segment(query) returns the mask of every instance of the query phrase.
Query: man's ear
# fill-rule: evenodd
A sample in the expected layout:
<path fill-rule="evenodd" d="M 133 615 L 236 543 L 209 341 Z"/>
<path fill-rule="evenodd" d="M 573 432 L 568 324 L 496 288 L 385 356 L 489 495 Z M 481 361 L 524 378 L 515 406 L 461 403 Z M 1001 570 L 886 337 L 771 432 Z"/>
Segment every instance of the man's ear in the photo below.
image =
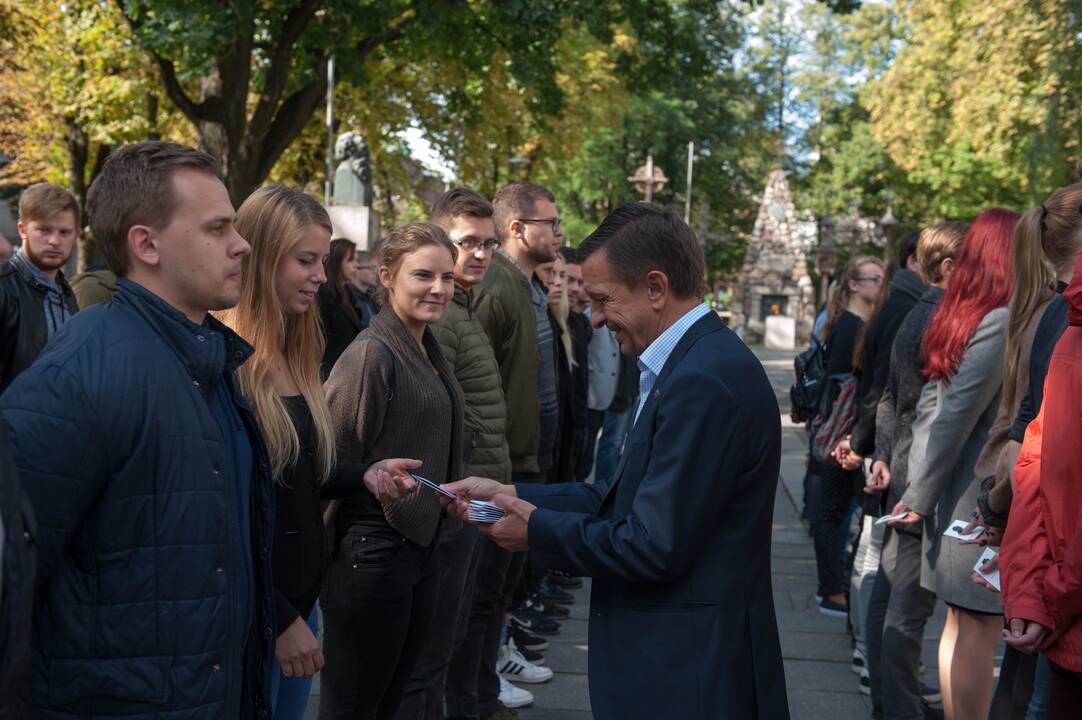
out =
<path fill-rule="evenodd" d="M 27 242 L 27 231 L 25 223 L 21 219 L 17 224 L 17 231 L 24 244 Z"/>
<path fill-rule="evenodd" d="M 160 256 L 157 244 L 158 240 L 156 233 L 150 227 L 143 225 L 134 225 L 129 229 L 127 237 L 128 247 L 133 259 L 142 264 L 154 267 L 160 265 Z"/>
<path fill-rule="evenodd" d="M 645 278 L 644 283 L 649 301 L 656 307 L 663 303 L 669 292 L 669 280 L 666 274 L 657 270 L 653 270 L 648 273 Z"/>

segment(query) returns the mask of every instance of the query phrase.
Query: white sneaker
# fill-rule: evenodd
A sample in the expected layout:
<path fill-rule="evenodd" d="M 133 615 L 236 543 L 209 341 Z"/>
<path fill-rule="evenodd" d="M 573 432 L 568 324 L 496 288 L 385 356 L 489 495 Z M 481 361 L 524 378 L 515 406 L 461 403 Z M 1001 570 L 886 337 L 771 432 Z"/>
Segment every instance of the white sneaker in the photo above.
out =
<path fill-rule="evenodd" d="M 534 701 L 534 696 L 527 690 L 517 687 L 500 676 L 500 692 L 498 698 L 501 704 L 508 708 L 516 708 L 530 706 Z"/>
<path fill-rule="evenodd" d="M 507 645 L 501 647 L 497 665 L 499 674 L 508 680 L 532 684 L 549 682 L 554 674 L 551 669 L 534 665 L 528 661 L 515 649 Z"/>
<path fill-rule="evenodd" d="M 865 672 L 867 664 L 865 654 L 858 649 L 854 647 L 851 660 L 851 670 L 856 674 L 860 675 Z"/>

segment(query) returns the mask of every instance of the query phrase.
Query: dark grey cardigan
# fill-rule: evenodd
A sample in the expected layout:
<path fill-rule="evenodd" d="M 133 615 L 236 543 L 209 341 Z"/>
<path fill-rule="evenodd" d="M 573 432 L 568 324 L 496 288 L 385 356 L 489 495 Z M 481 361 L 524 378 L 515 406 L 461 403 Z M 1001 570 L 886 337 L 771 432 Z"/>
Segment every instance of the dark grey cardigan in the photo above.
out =
<path fill-rule="evenodd" d="M 428 358 L 390 306 L 384 306 L 367 328 L 341 355 L 325 384 L 340 464 L 369 464 L 389 458 L 415 458 L 425 463 L 417 472 L 438 483 L 460 480 L 463 431 L 463 394 L 430 329 L 426 328 L 422 340 Z M 402 536 L 420 545 L 429 546 L 437 529 L 442 509 L 435 493 L 423 488 L 381 508 L 387 522 Z M 378 503 L 357 477 L 355 488 L 324 488 L 324 497 L 346 496 L 336 516 L 339 528 L 358 516 L 370 516 Z M 389 399 L 392 373 L 394 387 L 393 398 Z M 366 338 L 377 337 L 387 345 Z"/>

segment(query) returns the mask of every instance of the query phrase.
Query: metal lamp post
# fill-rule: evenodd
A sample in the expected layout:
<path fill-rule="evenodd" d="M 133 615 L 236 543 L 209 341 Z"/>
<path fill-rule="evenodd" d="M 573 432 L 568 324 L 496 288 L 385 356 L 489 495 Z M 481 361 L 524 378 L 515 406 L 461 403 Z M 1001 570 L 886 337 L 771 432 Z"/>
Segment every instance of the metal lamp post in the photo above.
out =
<path fill-rule="evenodd" d="M 829 278 L 836 270 L 837 260 L 837 249 L 833 242 L 834 222 L 827 212 L 820 221 L 820 237 L 816 252 L 816 269 L 820 276 L 820 301 L 826 302 Z"/>

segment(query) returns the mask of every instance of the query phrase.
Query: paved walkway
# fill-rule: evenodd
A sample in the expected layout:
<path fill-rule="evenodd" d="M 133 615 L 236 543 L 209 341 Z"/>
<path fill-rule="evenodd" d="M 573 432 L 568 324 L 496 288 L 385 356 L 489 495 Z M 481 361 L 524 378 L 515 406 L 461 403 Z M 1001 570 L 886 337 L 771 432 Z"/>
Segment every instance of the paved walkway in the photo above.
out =
<path fill-rule="evenodd" d="M 775 505 L 772 556 L 773 589 L 784 659 L 789 703 L 793 720 L 859 720 L 870 717 L 870 701 L 859 692 L 859 679 L 850 669 L 851 645 L 844 620 L 821 616 L 815 603 L 816 575 L 813 545 L 799 518 L 806 442 L 802 427 L 792 425 L 784 414 L 782 472 Z M 519 711 L 524 720 L 586 720 L 590 718 L 587 684 L 587 627 L 589 583 L 576 593 L 577 600 L 558 637 L 551 638 L 546 664 L 557 673 L 548 685 L 526 686 L 537 699 L 533 707 Z M 788 408 L 787 394 L 792 374 L 792 353 L 757 350 L 777 393 L 779 408 Z M 924 652 L 926 678 L 935 683 L 937 662 L 934 650 L 942 624 L 941 607 L 927 628 Z M 307 716 L 313 718 L 318 701 L 318 684 Z"/>

